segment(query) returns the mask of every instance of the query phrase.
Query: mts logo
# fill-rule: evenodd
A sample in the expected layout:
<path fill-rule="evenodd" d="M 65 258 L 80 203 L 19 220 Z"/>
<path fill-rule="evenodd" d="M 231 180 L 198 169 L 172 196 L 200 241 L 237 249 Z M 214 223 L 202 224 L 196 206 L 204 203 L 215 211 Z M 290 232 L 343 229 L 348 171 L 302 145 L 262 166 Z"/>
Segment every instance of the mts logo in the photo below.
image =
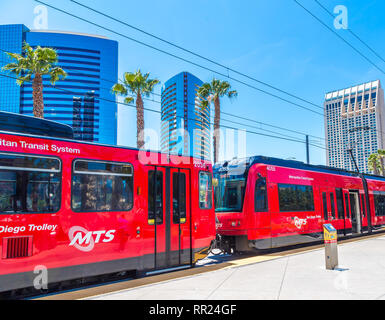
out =
<path fill-rule="evenodd" d="M 303 228 L 301 227 L 307 225 L 307 219 L 301 219 L 297 217 L 294 218 L 294 223 L 297 228 L 299 229 Z"/>
<path fill-rule="evenodd" d="M 117 230 L 111 230 L 89 231 L 82 227 L 77 226 L 73 226 L 68 232 L 69 238 L 71 242 L 70 242 L 69 246 L 75 246 L 78 250 L 86 252 L 93 250 L 96 243 L 102 242 L 106 243 L 112 241 L 114 238 L 114 234 Z"/>

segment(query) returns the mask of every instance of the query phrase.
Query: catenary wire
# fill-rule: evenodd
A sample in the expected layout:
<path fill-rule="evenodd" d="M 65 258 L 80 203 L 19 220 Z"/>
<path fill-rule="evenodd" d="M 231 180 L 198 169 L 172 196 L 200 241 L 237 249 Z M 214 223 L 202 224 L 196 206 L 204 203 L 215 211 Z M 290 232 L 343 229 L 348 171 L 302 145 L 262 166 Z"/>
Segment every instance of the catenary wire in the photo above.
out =
<path fill-rule="evenodd" d="M 306 144 L 306 141 L 290 138 L 281 134 L 281 136 L 274 136 L 269 134 L 265 134 L 258 132 L 247 130 L 240 128 L 228 126 L 222 124 L 220 127 L 225 128 L 236 130 L 241 130 L 251 134 L 273 138 L 288 141 L 295 142 L 303 144 Z M 136 106 L 129 104 L 113 100 L 111 100 L 99 97 L 96 97 L 97 99 L 115 103 L 131 107 L 136 109 Z M 72 91 L 50 85 L 47 85 L 51 88 L 62 91 L 67 92 L 76 95 L 81 95 L 85 96 L 86 94 L 72 92 Z M 328 148 L 314 143 L 309 142 L 309 146 L 311 146 L 328 151 L 332 150 Z M 161 114 L 161 111 L 147 108 L 143 107 L 143 110 L 156 113 Z M 17 77 L 14 77 L 0 73 L 0 76 L 11 78 L 17 80 Z M 346 146 L 340 142 L 338 145 L 342 145 L 345 149 Z M 266 131 L 266 129 L 257 128 L 260 130 Z M 176 117 L 183 118 L 185 117 L 177 116 Z M 213 125 L 213 123 L 211 122 L 208 124 Z M 33 81 L 25 81 L 30 83 Z M 224 119 L 224 121 L 230 121 L 225 119 Z"/>
<path fill-rule="evenodd" d="M 227 76 L 223 74 L 202 66 L 195 63 L 169 53 L 165 51 L 143 43 L 139 41 L 120 34 L 115 31 L 108 29 L 104 27 L 91 22 L 87 20 L 49 5 L 41 1 L 35 0 L 35 1 L 46 5 L 54 9 L 70 15 L 79 19 L 97 26 L 114 33 L 125 37 L 144 45 L 151 47 L 156 50 L 175 57 L 176 58 L 192 64 L 200 67 L 225 77 Z M 326 117 L 326 115 L 316 112 L 303 106 L 297 104 L 265 91 L 261 89 L 257 88 L 237 79 L 233 78 L 228 75 L 228 78 L 250 87 L 275 97 L 282 100 L 310 111 Z M 372 62 L 353 47 L 352 48 L 354 49 L 364 57 L 368 61 L 373 64 Z M 377 65 L 373 65 L 382 72 L 383 72 Z M 303 7 L 303 6 L 299 4 L 296 0 L 293 0 L 298 4 Z M 346 42 L 342 37 L 339 38 Z M 316 106 L 322 109 L 322 107 Z M 329 28 L 329 30 L 334 31 Z M 303 9 L 307 10 L 306 8 Z M 338 34 L 335 35 L 339 36 Z"/>
<path fill-rule="evenodd" d="M 276 136 L 248 130 L 242 129 L 221 124 L 220 127 L 225 128 L 236 130 L 241 130 L 251 134 L 253 134 L 267 137 L 279 139 L 287 141 L 298 142 L 296 143 L 306 144 L 306 141 L 295 139 L 285 138 L 287 137 L 281 136 Z M 129 104 L 113 100 L 111 100 L 99 97 L 96 97 L 97 99 L 109 102 L 111 102 L 131 107 L 136 109 L 136 106 L 134 105 Z M 61 91 L 67 92 L 73 94 L 74 94 L 74 92 L 61 88 L 56 87 L 51 85 L 47 85 L 51 88 Z M 160 114 L 161 114 L 161 111 L 147 108 L 143 107 L 142 110 Z M 14 77 L 0 73 L 0 76 L 10 78 L 17 80 L 17 77 Z M 318 145 L 308 143 L 311 147 L 312 146 L 322 149 L 326 149 Z M 76 93 L 75 94 L 76 95 L 81 95 L 85 96 L 87 94 Z M 178 118 L 184 118 L 186 117 L 179 116 L 175 116 Z M 210 121 L 209 125 L 214 125 L 214 123 Z M 186 118 L 189 120 L 194 120 L 192 119 Z M 27 81 L 25 82 L 30 82 L 31 84 L 31 81 Z"/>
<path fill-rule="evenodd" d="M 274 86 L 251 76 L 215 61 L 202 55 L 187 49 L 170 41 L 155 35 L 155 34 L 146 31 L 126 22 L 116 18 L 103 12 L 99 11 L 84 4 L 74 0 L 69 0 L 74 3 L 80 6 L 110 19 L 133 29 L 165 43 L 195 56 L 225 69 L 239 75 L 261 84 L 297 99 L 321 109 L 324 108 L 312 102 Z"/>
<path fill-rule="evenodd" d="M 296 4 L 302 8 L 310 15 L 326 28 L 334 34 L 345 43 L 350 47 L 362 57 L 371 64 L 382 73 L 385 74 L 385 71 L 383 70 L 371 60 L 349 42 L 346 40 L 331 28 L 319 18 L 315 15 L 308 9 L 296 0 L 293 0 Z"/>
<path fill-rule="evenodd" d="M 325 140 L 325 138 L 318 137 L 316 136 L 286 128 L 273 125 L 265 123 L 248 118 L 243 117 L 233 114 L 221 111 L 221 114 L 226 115 L 251 122 L 261 125 L 267 126 L 286 131 L 306 136 L 313 137 L 317 139 Z M 161 104 L 161 101 L 156 100 L 143 97 L 141 99 L 160 104 Z M 243 124 L 243 125 L 259 129 L 264 131 L 271 132 L 275 132 L 266 129 L 260 128 L 246 124 Z M 111 80 L 105 79 L 99 77 L 100 80 L 112 83 L 116 84 L 115 83 L 117 82 Z M 108 90 L 112 90 L 109 88 L 107 88 L 99 86 L 100 89 Z M 162 95 L 153 92 L 152 94 L 161 97 Z M 187 102 L 187 104 L 195 106 L 196 105 L 190 102 Z M 0 47 L 0 51 L 7 52 L 7 51 L 1 48 Z M 175 100 L 186 103 L 183 100 L 177 99 Z M 135 95 L 133 94 L 129 94 L 130 96 L 135 97 Z M 225 120 L 224 118 L 224 121 L 232 122 L 231 120 Z M 76 80 L 71 80 L 72 82 L 76 82 Z"/>
<path fill-rule="evenodd" d="M 238 79 L 217 71 L 192 61 L 179 56 L 138 40 L 116 31 L 101 25 L 93 22 L 87 19 L 80 17 L 69 12 L 58 8 L 39 0 L 34 0 L 34 1 L 47 6 L 53 9 L 73 17 L 102 29 L 120 36 L 152 49 L 172 57 L 208 71 L 232 80 L 250 88 L 266 94 L 310 112 L 323 116 L 323 114 L 319 112 L 294 102 L 262 89 L 254 86 L 250 84 Z"/>
<path fill-rule="evenodd" d="M 274 127 L 280 130 L 289 131 L 298 134 L 311 137 L 322 140 L 326 142 L 326 139 L 320 137 L 314 136 L 304 133 L 292 130 L 277 126 L 272 125 L 257 121 L 234 115 L 229 113 L 221 112 L 223 114 L 238 118 L 245 120 L 251 121 L 261 125 L 261 124 L 264 125 Z M 285 135 L 284 134 L 262 128 L 258 128 L 244 123 L 241 123 L 233 121 L 226 119 L 222 119 L 223 121 L 227 121 L 227 122 L 250 127 L 263 131 L 268 132 L 279 134 L 284 137 L 293 138 L 295 138 L 291 136 Z M 150 99 L 143 97 L 143 100 L 147 100 L 153 102 L 161 104 L 161 102 L 153 99 Z M 104 79 L 100 79 L 106 81 L 113 83 L 115 83 L 115 81 L 108 80 Z M 109 88 L 105 88 L 101 87 L 101 89 L 110 90 Z M 78 93 L 73 93 L 73 94 L 78 95 L 83 95 Z M 161 95 L 154 93 L 152 94 L 156 95 L 161 96 Z M 381 131 L 377 130 L 375 131 L 379 132 L 384 133 Z M 6 52 L 5 50 L 1 49 L 0 50 Z M 337 144 L 340 145 L 344 145 L 341 143 Z M 131 94 L 129 95 L 133 96 L 135 95 Z M 321 143 L 315 143 L 318 145 Z M 326 143 L 322 144 L 326 146 Z M 111 100 L 108 101 L 112 102 Z M 73 81 L 76 82 L 76 80 Z M 58 89 L 58 87 L 55 88 Z"/>
<path fill-rule="evenodd" d="M 385 59 L 375 50 L 370 46 L 360 37 L 352 30 L 349 28 L 346 30 L 351 34 L 363 44 L 374 54 L 381 60 L 385 63 Z M 320 1 L 316 0 L 314 1 L 322 8 L 334 19 L 335 17 Z"/>
<path fill-rule="evenodd" d="M 226 119 L 221 119 L 224 121 L 235 124 L 251 127 L 256 129 L 259 130 L 272 133 L 279 134 L 283 137 L 298 139 L 297 137 L 287 136 L 289 135 L 284 135 L 275 131 L 269 130 L 263 128 L 259 128 L 243 123 L 241 123 L 233 121 Z M 241 117 L 241 119 L 252 121 L 257 123 L 269 126 L 274 127 L 280 130 L 292 131 L 294 133 L 311 137 L 313 137 L 326 141 L 326 139 L 321 137 L 313 136 L 307 134 L 292 130 L 277 126 L 275 126 L 249 119 Z M 161 104 L 161 102 L 156 100 L 150 99 L 143 97 L 143 100 L 147 100 L 153 102 Z M 84 94 L 73 92 L 71 92 L 72 94 L 77 95 L 84 95 Z M 313 146 L 318 146 L 321 144 L 317 142 L 316 143 L 312 143 Z M 232 114 L 228 113 L 223 113 L 234 117 L 239 117 Z M 63 89 L 64 88 L 49 86 L 56 89 L 62 89 L 65 91 L 67 91 Z M 105 90 L 109 90 L 109 88 L 104 88 Z M 106 101 L 113 102 L 115 101 L 109 100 Z M 5 50 L 1 49 L 0 50 L 6 52 Z M 129 94 L 133 97 L 135 95 Z M 344 145 L 340 143 L 339 143 L 338 145 Z M 102 100 L 104 99 L 100 98 L 98 98 Z M 236 128 L 239 129 L 241 128 Z M 324 143 L 323 146 L 325 145 Z"/>

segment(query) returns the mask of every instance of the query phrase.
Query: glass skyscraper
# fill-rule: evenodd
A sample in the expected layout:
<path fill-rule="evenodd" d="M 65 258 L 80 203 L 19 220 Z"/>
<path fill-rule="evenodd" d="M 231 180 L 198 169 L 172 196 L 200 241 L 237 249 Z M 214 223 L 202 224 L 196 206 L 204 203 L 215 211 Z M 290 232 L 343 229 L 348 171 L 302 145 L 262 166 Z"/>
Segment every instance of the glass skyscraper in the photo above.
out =
<path fill-rule="evenodd" d="M 25 36 L 28 29 L 23 25 L 4 25 L 0 26 L 0 71 L 2 75 L 1 67 L 9 63 L 14 62 L 4 51 L 22 54 L 22 45 L 25 40 Z M 12 77 L 0 76 L 0 110 L 10 112 L 19 113 L 20 111 L 21 90 Z"/>
<path fill-rule="evenodd" d="M 352 149 L 356 161 L 360 171 L 364 173 L 370 173 L 367 162 L 370 155 L 385 147 L 385 126 L 384 93 L 379 80 L 366 83 L 349 88 L 332 92 L 326 94 L 324 106 L 325 114 L 325 127 L 327 152 L 326 150 L 327 162 L 329 166 L 355 171 L 357 171 L 347 150 Z"/>
<path fill-rule="evenodd" d="M 29 30 L 23 25 L 2 25 L 0 29 L 0 68 L 11 61 L 3 51 L 21 53 L 24 40 L 33 47 L 40 46 L 53 48 L 57 50 L 59 58 L 58 65 L 68 73 L 66 80 L 58 81 L 54 87 L 50 85 L 49 78 L 43 78 L 44 115 L 46 119 L 58 121 L 73 126 L 76 139 L 91 141 L 108 144 L 117 144 L 117 104 L 115 98 L 111 93 L 111 88 L 118 80 L 118 42 L 100 36 L 57 31 L 37 30 Z M 17 85 L 15 80 L 0 75 L 0 110 L 15 112 L 28 115 L 33 115 L 32 83 L 25 83 L 21 88 Z M 2 75 L 12 75 L 1 71 Z"/>
<path fill-rule="evenodd" d="M 197 90 L 203 83 L 200 79 L 187 72 L 183 72 L 176 75 L 167 81 L 162 88 L 161 103 L 161 150 L 166 153 L 197 157 L 203 159 L 210 159 L 210 109 L 201 107 L 200 99 L 197 96 Z"/>

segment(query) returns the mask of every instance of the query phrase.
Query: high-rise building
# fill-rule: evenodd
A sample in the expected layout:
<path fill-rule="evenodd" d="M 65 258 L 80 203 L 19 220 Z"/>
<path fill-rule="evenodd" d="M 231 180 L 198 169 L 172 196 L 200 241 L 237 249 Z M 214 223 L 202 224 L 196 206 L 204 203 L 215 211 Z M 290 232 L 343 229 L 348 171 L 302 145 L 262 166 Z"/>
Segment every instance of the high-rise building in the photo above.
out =
<path fill-rule="evenodd" d="M 33 115 L 32 83 L 25 83 L 21 88 L 17 85 L 15 79 L 5 77 L 4 75 L 13 76 L 5 71 L 1 71 L 1 67 L 12 61 L 3 51 L 21 53 L 24 40 L 32 46 L 50 47 L 56 49 L 59 57 L 58 65 L 66 71 L 68 75 L 66 79 L 57 81 L 55 87 L 51 87 L 48 76 L 43 78 L 44 118 L 57 121 L 73 126 L 76 133 L 74 138 L 108 144 L 117 144 L 117 103 L 110 89 L 118 80 L 118 43 L 101 36 L 58 31 L 38 30 L 29 30 L 25 25 L 0 25 L 0 111 L 1 110 L 29 115 Z"/>
<path fill-rule="evenodd" d="M 187 72 L 183 72 L 176 75 L 167 81 L 162 88 L 161 109 L 161 150 L 166 153 L 192 156 L 203 159 L 210 159 L 210 108 L 202 108 L 201 100 L 197 95 L 197 90 L 203 83 L 200 79 Z"/>
<path fill-rule="evenodd" d="M 326 150 L 327 164 L 330 166 L 355 171 L 355 166 L 347 150 L 351 149 L 360 171 L 364 173 L 370 173 L 367 162 L 370 155 L 385 147 L 385 124 L 384 93 L 379 80 L 362 84 L 345 89 L 330 92 L 325 95 L 325 101 L 324 105 L 325 117 Z"/>
<path fill-rule="evenodd" d="M 94 91 L 90 91 L 92 92 L 88 92 L 83 96 L 77 97 L 73 97 L 73 122 L 74 138 L 78 140 L 94 141 L 94 137 L 95 133 L 94 129 L 95 111 L 95 95 Z"/>

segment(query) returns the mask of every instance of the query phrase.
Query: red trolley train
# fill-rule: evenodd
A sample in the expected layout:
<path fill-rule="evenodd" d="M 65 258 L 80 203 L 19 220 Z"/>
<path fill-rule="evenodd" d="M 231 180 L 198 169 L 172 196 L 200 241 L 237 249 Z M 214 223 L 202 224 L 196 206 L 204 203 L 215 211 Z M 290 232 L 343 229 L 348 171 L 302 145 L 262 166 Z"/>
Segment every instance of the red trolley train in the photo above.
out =
<path fill-rule="evenodd" d="M 0 131 L 0 292 L 32 286 L 37 274 L 33 272 L 46 267 L 49 283 L 132 270 L 138 271 L 160 269 L 183 265 L 193 265 L 197 260 L 205 256 L 216 233 L 212 186 L 212 165 L 208 162 L 188 157 L 175 156 L 154 152 L 88 143 L 64 139 L 41 137 Z"/>
<path fill-rule="evenodd" d="M 217 219 L 217 231 L 227 251 L 244 251 L 256 249 L 264 249 L 322 240 L 323 223 L 332 223 L 339 233 L 343 235 L 371 232 L 385 224 L 385 178 L 371 175 L 364 175 L 324 166 L 307 165 L 301 162 L 283 160 L 259 156 L 240 160 L 234 160 L 214 165 L 215 204 Z"/>

